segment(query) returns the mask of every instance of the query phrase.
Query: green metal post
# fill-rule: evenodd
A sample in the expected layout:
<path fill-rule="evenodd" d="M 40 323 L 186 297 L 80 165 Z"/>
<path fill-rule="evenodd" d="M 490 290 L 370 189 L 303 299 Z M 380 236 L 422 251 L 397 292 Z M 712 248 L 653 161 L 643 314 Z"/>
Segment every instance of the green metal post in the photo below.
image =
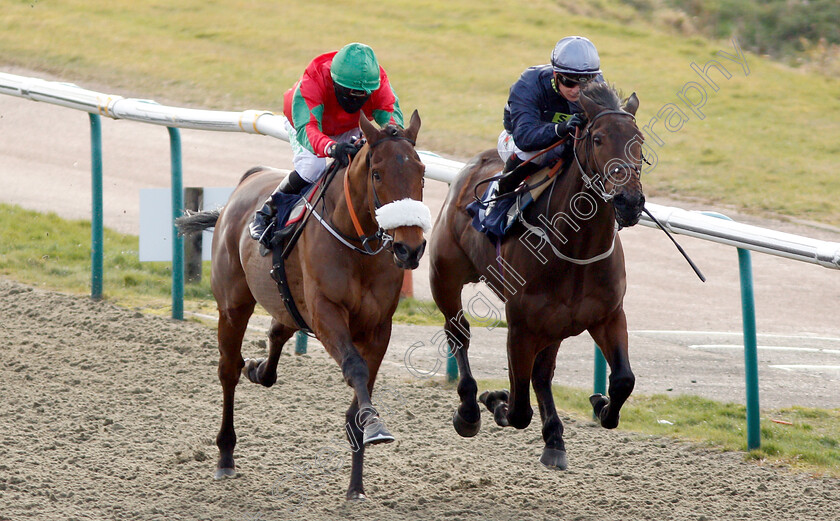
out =
<path fill-rule="evenodd" d="M 453 352 L 450 344 L 448 347 L 447 367 L 446 371 L 447 377 L 447 382 L 453 382 L 458 379 L 459 373 L 457 361 Z"/>
<path fill-rule="evenodd" d="M 742 319 L 743 323 L 747 413 L 747 444 L 748 450 L 758 449 L 761 443 L 760 438 L 760 418 L 759 397 L 756 324 L 751 262 L 750 251 L 738 247 L 742 308 Z"/>
<path fill-rule="evenodd" d="M 168 127 L 170 139 L 171 169 L 171 192 L 173 225 L 172 226 L 172 245 L 173 249 L 172 272 L 172 319 L 183 320 L 184 280 L 184 251 L 183 238 L 178 235 L 178 231 L 174 224 L 174 220 L 182 215 L 184 211 L 184 199 L 182 175 L 181 146 L 180 133 L 177 128 Z"/>
<path fill-rule="evenodd" d="M 301 331 L 296 332 L 295 350 L 295 354 L 299 355 L 302 354 L 306 354 L 307 350 L 307 335 Z"/>
<path fill-rule="evenodd" d="M 601 394 L 606 395 L 607 389 L 606 390 L 607 382 L 607 362 L 596 342 L 594 345 L 595 350 L 594 357 L 594 377 L 593 394 Z"/>
<path fill-rule="evenodd" d="M 92 264 L 91 285 L 91 298 L 97 300 L 102 299 L 103 283 L 103 183 L 102 150 L 101 135 L 101 125 L 100 116 L 96 114 L 89 114 L 91 133 L 92 207 L 91 232 L 92 239 L 91 246 L 91 260 Z"/>
<path fill-rule="evenodd" d="M 757 350 L 757 334 L 751 261 L 750 251 L 737 247 L 739 262 L 739 271 L 741 291 L 742 319 L 744 338 L 745 379 L 747 419 L 747 450 L 760 449 L 760 417 L 758 371 Z M 716 212 L 702 212 L 706 215 L 732 221 L 726 216 Z"/>

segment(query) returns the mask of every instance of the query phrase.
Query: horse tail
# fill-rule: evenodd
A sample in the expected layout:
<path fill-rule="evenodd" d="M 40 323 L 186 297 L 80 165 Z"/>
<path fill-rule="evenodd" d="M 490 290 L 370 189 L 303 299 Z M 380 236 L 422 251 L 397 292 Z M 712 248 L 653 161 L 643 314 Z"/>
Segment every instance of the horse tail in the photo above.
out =
<path fill-rule="evenodd" d="M 194 212 L 188 211 L 182 216 L 175 219 L 175 224 L 178 229 L 181 236 L 199 232 L 209 228 L 214 227 L 220 215 L 221 209 L 216 209 L 211 211 Z"/>

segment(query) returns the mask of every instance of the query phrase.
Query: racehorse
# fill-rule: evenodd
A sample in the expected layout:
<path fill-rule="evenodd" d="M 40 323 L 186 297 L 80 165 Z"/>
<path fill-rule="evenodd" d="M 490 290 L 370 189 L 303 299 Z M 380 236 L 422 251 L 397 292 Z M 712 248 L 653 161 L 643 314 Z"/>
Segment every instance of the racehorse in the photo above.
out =
<path fill-rule="evenodd" d="M 371 403 L 374 381 L 390 340 L 392 317 L 398 303 L 404 270 L 417 268 L 426 247 L 424 232 L 431 228 L 431 215 L 422 201 L 425 168 L 414 148 L 421 122 L 416 110 L 405 130 L 392 125 L 379 129 L 362 114 L 359 121 L 366 142 L 345 171 L 340 171 L 325 190 L 322 215 L 314 211 L 285 263 L 288 286 L 301 316 L 340 367 L 347 384 L 354 390 L 354 398 L 346 414 L 346 432 L 353 449 L 350 483 L 346 499 L 365 499 L 362 476 L 365 446 L 394 440 Z M 260 255 L 258 243 L 249 236 L 248 222 L 280 181 L 279 172 L 260 166 L 245 173 L 222 211 L 203 212 L 178 219 L 182 234 L 215 226 L 212 247 L 212 290 L 219 309 L 218 338 L 220 355 L 218 372 L 223 390 L 222 424 L 216 440 L 220 453 L 214 478 L 235 476 L 233 452 L 236 441 L 233 418 L 235 389 L 241 375 L 268 388 L 276 382 L 276 369 L 284 343 L 300 328 L 287 309 L 270 274 L 273 257 Z M 245 359 L 240 355 L 243 336 L 257 302 L 271 314 L 268 359 Z"/>
<path fill-rule="evenodd" d="M 545 446 L 540 461 L 549 468 L 567 469 L 562 423 L 555 409 L 551 387 L 560 342 L 587 330 L 598 344 L 611 369 L 608 398 L 598 394 L 589 398 L 603 428 L 616 428 L 620 409 L 634 387 L 635 378 L 629 365 L 627 328 L 623 304 L 626 286 L 624 257 L 616 225 L 624 227 L 638 223 L 645 201 L 640 180 L 642 135 L 634 121 L 639 102 L 634 92 L 623 104 L 616 90 L 603 83 L 587 88 L 579 97 L 588 122 L 574 139 L 573 154 L 545 194 L 524 211 L 523 218 L 497 246 L 473 228 L 465 208 L 474 199 L 477 185 L 501 171 L 502 163 L 495 149 L 482 152 L 466 165 L 453 182 L 430 239 L 431 288 L 435 302 L 446 318 L 445 333 L 461 374 L 457 389 L 461 401 L 452 419 L 456 431 L 463 437 L 475 436 L 480 428 L 480 407 L 476 401 L 477 385 L 471 373 L 468 356 L 470 342 L 469 325 L 463 314 L 461 292 L 466 283 L 485 281 L 504 303 L 508 325 L 507 346 L 510 391 L 483 392 L 479 399 L 493 414 L 497 425 L 525 429 L 533 416 L 528 389 L 531 381 L 538 401 Z"/>

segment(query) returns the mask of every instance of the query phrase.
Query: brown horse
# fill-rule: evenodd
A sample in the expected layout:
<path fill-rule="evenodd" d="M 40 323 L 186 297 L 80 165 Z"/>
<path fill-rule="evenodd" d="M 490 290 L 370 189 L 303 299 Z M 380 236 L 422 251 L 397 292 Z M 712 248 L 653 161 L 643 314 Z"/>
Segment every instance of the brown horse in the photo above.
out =
<path fill-rule="evenodd" d="M 445 329 L 451 349 L 456 358 L 461 376 L 457 389 L 461 401 L 452 421 L 460 436 L 473 437 L 480 429 L 480 408 L 476 400 L 477 387 L 468 363 L 469 325 L 462 310 L 461 289 L 467 283 L 485 281 L 504 303 L 509 326 L 507 340 L 510 391 L 484 392 L 480 398 L 499 425 L 522 429 L 529 425 L 533 414 L 528 393 L 531 380 L 538 401 L 545 447 L 540 461 L 550 468 L 565 469 L 567 465 L 562 425 L 554 405 L 551 389 L 558 349 L 562 340 L 588 330 L 601 349 L 611 369 L 608 398 L 596 394 L 590 400 L 603 428 L 614 428 L 618 424 L 620 408 L 634 388 L 634 376 L 629 365 L 627 327 L 622 303 L 626 288 L 624 258 L 615 223 L 630 227 L 638 222 L 645 201 L 639 178 L 642 136 L 634 121 L 639 99 L 633 93 L 623 105 L 614 89 L 602 83 L 588 88 L 580 99 L 589 123 L 574 144 L 574 158 L 554 181 L 554 185 L 524 212 L 523 223 L 515 226 L 497 248 L 471 226 L 465 207 L 472 201 L 477 184 L 501 171 L 502 163 L 495 150 L 483 152 L 466 165 L 453 183 L 430 240 L 431 286 L 433 297 L 446 318 Z"/>
<path fill-rule="evenodd" d="M 285 262 L 288 284 L 301 315 L 330 355 L 340 366 L 345 380 L 355 393 L 346 415 L 348 437 L 354 451 L 347 499 L 365 499 L 362 476 L 365 445 L 394 441 L 370 402 L 375 380 L 390 339 L 392 318 L 398 302 L 404 269 L 416 269 L 426 246 L 423 234 L 431 225 L 428 208 L 421 202 L 425 168 L 414 148 L 421 121 L 415 110 L 405 131 L 391 125 L 379 130 L 362 115 L 359 123 L 367 141 L 346 171 L 340 171 L 325 192 L 323 211 L 308 221 L 298 242 Z M 187 233 L 215 226 L 212 248 L 212 288 L 219 310 L 218 336 L 220 355 L 218 373 L 223 389 L 223 416 L 217 442 L 220 452 L 215 478 L 235 476 L 233 452 L 236 441 L 233 418 L 235 388 L 241 375 L 268 388 L 276 382 L 276 369 L 283 345 L 299 328 L 284 305 L 276 283 L 271 279 L 272 257 L 259 255 L 257 242 L 249 236 L 248 224 L 255 212 L 281 180 L 276 171 L 260 167 L 245 173 L 225 207 L 219 212 L 204 212 L 179 219 L 180 230 Z M 256 302 L 271 314 L 268 359 L 242 360 L 241 342 Z"/>

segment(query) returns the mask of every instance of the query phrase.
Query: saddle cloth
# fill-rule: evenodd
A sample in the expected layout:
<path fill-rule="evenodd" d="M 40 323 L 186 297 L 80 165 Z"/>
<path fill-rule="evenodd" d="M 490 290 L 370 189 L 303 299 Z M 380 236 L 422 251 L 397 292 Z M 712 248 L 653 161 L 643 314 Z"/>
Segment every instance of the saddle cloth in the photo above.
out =
<path fill-rule="evenodd" d="M 512 194 L 496 202 L 489 215 L 487 213 L 488 201 L 496 196 L 498 188 L 498 179 L 490 182 L 481 199 L 471 202 L 466 208 L 467 213 L 472 217 L 472 226 L 481 233 L 485 234 L 493 244 L 500 242 L 519 219 L 524 209 L 537 199 L 552 182 L 546 180 L 549 176 L 550 168 L 544 168 L 528 177 L 524 182 L 525 188 L 517 188 L 516 195 Z"/>

